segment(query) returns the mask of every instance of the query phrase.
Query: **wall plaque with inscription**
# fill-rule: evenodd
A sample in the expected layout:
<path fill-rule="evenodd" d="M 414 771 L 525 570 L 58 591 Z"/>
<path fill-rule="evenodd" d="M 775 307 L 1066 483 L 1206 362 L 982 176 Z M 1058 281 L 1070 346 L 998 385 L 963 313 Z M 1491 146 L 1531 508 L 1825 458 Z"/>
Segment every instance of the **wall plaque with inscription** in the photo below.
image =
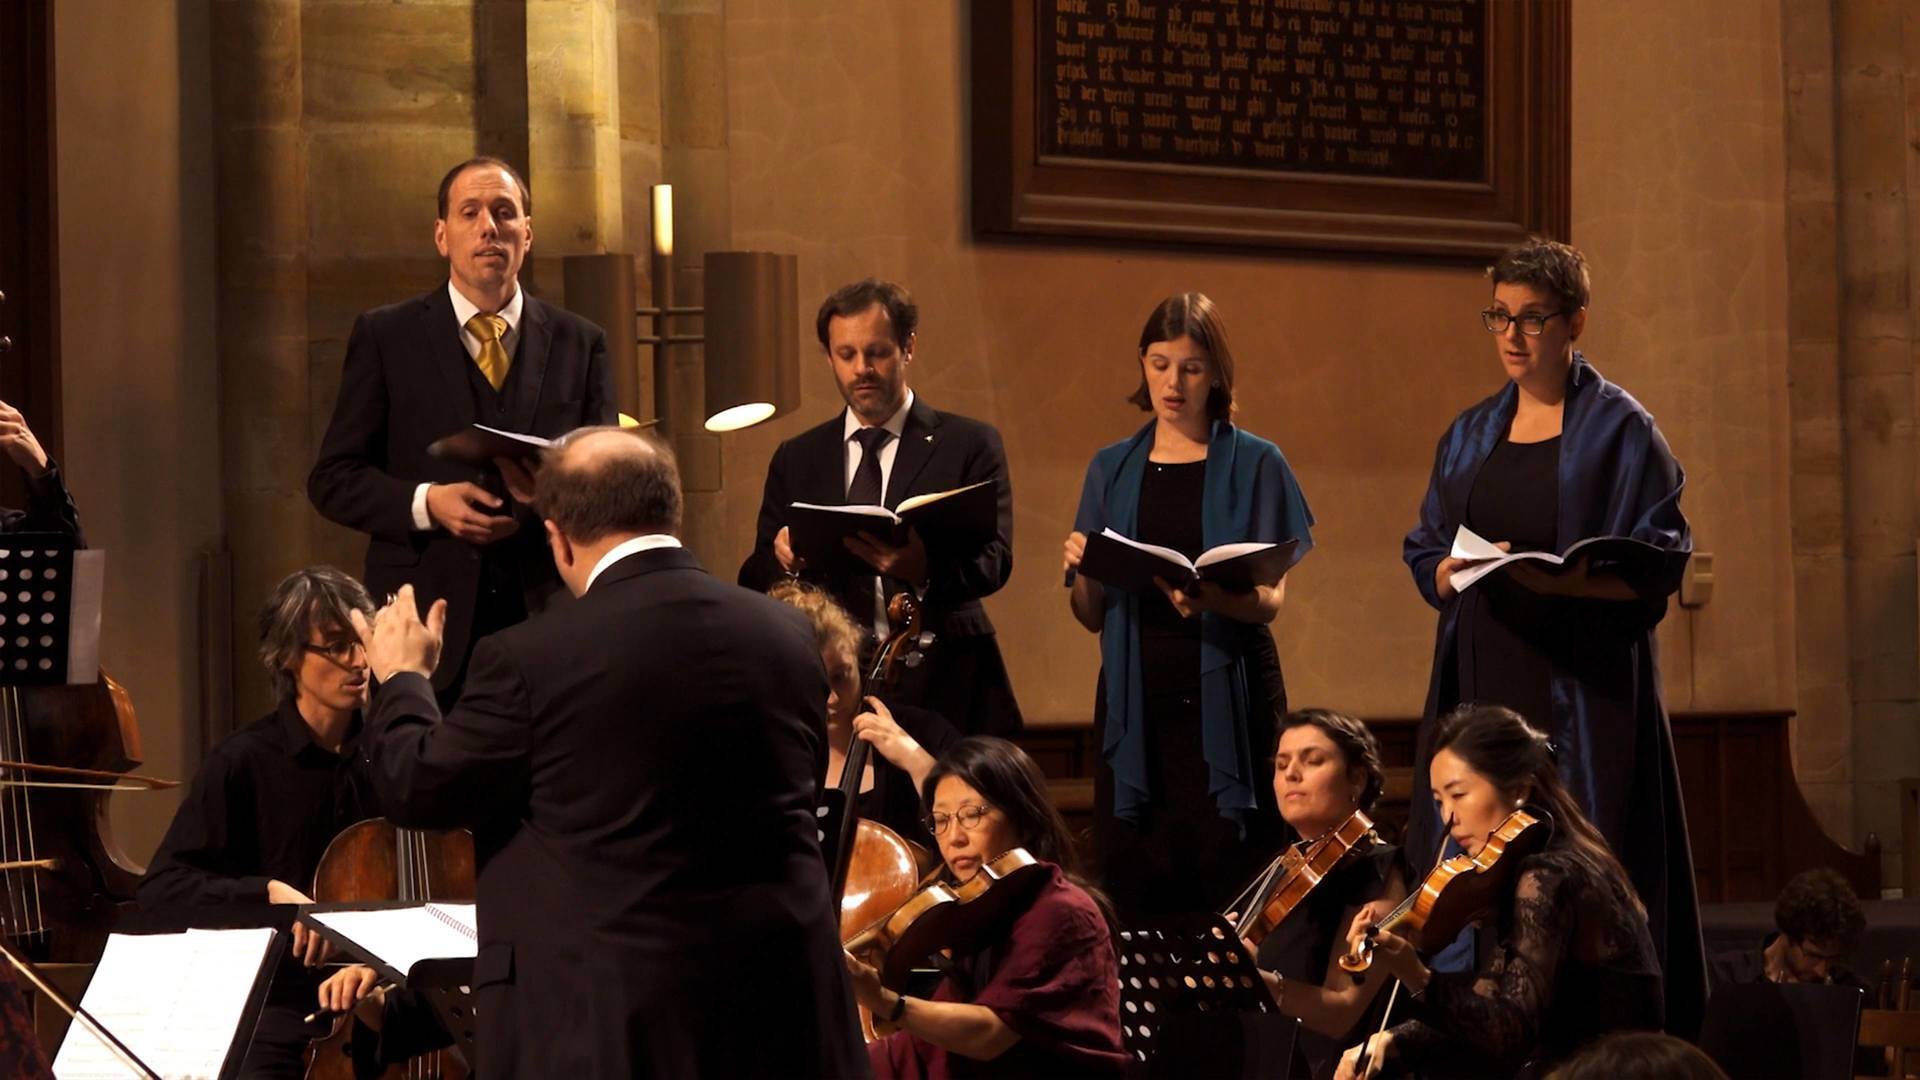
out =
<path fill-rule="evenodd" d="M 1569 209 L 1569 4 L 1560 0 L 980 0 L 973 5 L 974 209 L 976 228 L 986 234 L 1081 235 L 1174 242 L 1486 257 L 1534 232 L 1565 237 Z"/>

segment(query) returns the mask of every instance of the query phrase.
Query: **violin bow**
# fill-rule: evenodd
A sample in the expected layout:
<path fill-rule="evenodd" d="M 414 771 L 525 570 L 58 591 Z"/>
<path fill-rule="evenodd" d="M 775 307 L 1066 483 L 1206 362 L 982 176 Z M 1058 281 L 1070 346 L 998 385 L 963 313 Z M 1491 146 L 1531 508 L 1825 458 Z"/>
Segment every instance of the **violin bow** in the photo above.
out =
<path fill-rule="evenodd" d="M 64 789 L 146 791 L 171 789 L 179 786 L 181 781 L 94 769 L 0 759 L 0 787 L 60 788 Z M 42 776 L 48 779 L 24 779 L 8 774 L 14 772 Z"/>
<path fill-rule="evenodd" d="M 1389 992 L 1389 1000 L 1383 1012 L 1379 1027 L 1374 1034 L 1363 1041 L 1356 1063 L 1355 1075 L 1362 1080 L 1366 1080 L 1374 1043 L 1374 1037 L 1384 1033 L 1390 1022 L 1391 1013 L 1401 986 L 1400 980 L 1396 977 Z M 1451 819 L 1443 823 L 1432 865 L 1437 867 L 1443 855 L 1451 830 Z M 1370 924 L 1367 928 L 1367 936 L 1370 941 L 1378 935 L 1378 924 Z"/>

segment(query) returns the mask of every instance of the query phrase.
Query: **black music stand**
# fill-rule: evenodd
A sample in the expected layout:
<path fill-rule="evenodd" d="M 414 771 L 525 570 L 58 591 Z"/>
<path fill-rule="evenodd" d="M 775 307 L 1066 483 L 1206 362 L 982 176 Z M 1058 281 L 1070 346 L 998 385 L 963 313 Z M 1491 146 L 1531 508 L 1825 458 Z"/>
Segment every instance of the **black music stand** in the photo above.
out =
<path fill-rule="evenodd" d="M 1848 1080 L 1857 1074 L 1858 1052 L 1855 1044 L 1865 994 L 1858 988 L 1834 985 L 1751 983 L 1717 986 L 1708 1003 L 1698 1045 L 1734 1080 Z"/>
<path fill-rule="evenodd" d="M 414 964 L 409 971 L 401 971 L 384 958 L 310 916 L 317 913 L 409 908 L 421 907 L 419 901 L 391 901 L 301 905 L 298 920 L 358 961 L 375 969 L 383 979 L 400 988 L 418 993 L 429 1005 L 453 1041 L 453 1047 L 469 1066 L 470 1074 L 478 1073 L 478 1062 L 474 1053 L 475 1015 L 471 991 L 475 961 L 471 958 L 426 959 Z"/>
<path fill-rule="evenodd" d="M 1134 1074 L 1147 1077 L 1285 1077 L 1290 1067 L 1299 1022 L 1279 1012 L 1254 965 L 1223 916 L 1203 912 L 1158 920 L 1116 934 L 1121 1002 L 1120 1018 L 1127 1051 L 1135 1058 Z"/>
<path fill-rule="evenodd" d="M 76 549 L 73 537 L 48 533 L 13 533 L 0 535 L 0 685 L 15 687 L 95 683 L 99 675 L 99 641 L 104 583 L 105 552 Z"/>

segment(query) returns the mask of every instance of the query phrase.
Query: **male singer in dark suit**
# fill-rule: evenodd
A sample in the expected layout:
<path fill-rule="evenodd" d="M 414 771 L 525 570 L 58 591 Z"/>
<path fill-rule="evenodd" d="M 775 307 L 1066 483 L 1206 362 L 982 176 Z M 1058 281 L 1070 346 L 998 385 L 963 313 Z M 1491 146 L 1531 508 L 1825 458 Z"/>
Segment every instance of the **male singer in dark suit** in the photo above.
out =
<path fill-rule="evenodd" d="M 444 608 L 436 602 L 423 625 L 408 589 L 362 630 L 378 685 L 364 737 L 378 790 L 393 821 L 406 827 L 475 829 L 479 950 L 473 971 L 480 1075 L 503 1077 L 793 1077 L 866 1075 L 812 810 L 826 761 L 826 678 L 809 624 L 799 611 L 710 577 L 672 535 L 680 520 L 681 492 L 671 452 L 646 436 L 609 427 L 573 433 L 540 467 L 535 489 L 557 570 L 577 598 L 479 642 L 460 702 L 443 718 L 429 684 Z"/>
<path fill-rule="evenodd" d="M 999 433 L 989 424 L 931 408 L 907 387 L 919 312 L 899 285 L 870 279 L 840 289 L 822 304 L 815 329 L 847 408 L 834 418 L 779 445 L 770 464 L 759 514 L 756 548 L 740 569 L 739 582 L 761 592 L 789 573 L 821 583 L 877 634 L 885 632 L 885 596 L 913 590 L 922 600 L 926 628 L 936 636 L 921 665 L 901 672 L 896 699 L 934 710 L 966 734 L 1012 735 L 1021 729 L 1022 720 L 990 620 L 980 601 L 1004 586 L 1012 571 L 1012 498 L 1005 454 Z M 786 520 L 791 503 L 898 505 L 905 497 L 945 491 L 988 480 L 998 484 L 997 528 L 989 539 L 957 545 L 911 532 L 899 548 L 864 532 L 848 539 L 847 546 L 873 573 L 852 574 L 812 571 L 792 552 Z"/>
<path fill-rule="evenodd" d="M 308 482 L 309 498 L 324 517 L 370 535 L 363 581 L 377 599 L 411 581 L 425 600 L 447 599 L 446 657 L 434 679 L 443 701 L 455 699 L 474 640 L 523 620 L 560 591 L 535 514 L 510 500 L 499 470 L 428 457 L 428 444 L 474 423 L 552 438 L 584 425 L 613 423 L 616 414 L 603 330 L 583 319 L 527 295 L 516 280 L 532 241 L 530 193 L 520 175 L 504 161 L 482 156 L 453 167 L 441 182 L 433 239 L 449 265 L 449 282 L 416 298 L 362 314 L 353 327 L 336 407 Z"/>

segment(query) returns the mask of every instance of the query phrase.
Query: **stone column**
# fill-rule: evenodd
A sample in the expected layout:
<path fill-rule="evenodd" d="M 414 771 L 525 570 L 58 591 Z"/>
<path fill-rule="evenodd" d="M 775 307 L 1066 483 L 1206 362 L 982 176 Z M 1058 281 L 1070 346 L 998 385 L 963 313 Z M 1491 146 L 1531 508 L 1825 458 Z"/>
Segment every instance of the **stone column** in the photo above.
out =
<path fill-rule="evenodd" d="M 662 0 L 659 10 L 662 120 L 662 159 L 664 179 L 675 186 L 676 303 L 689 306 L 702 304 L 701 260 L 705 252 L 732 247 L 724 0 Z M 673 374 L 669 387 L 655 389 L 668 396 L 669 433 L 679 455 L 686 491 L 683 540 L 713 572 L 728 578 L 746 553 L 726 546 L 720 507 L 722 439 L 704 432 L 704 361 L 699 347 L 678 346 L 671 353 Z M 674 323 L 677 332 L 698 332 L 698 320 L 686 319 Z"/>
<path fill-rule="evenodd" d="M 1909 5 L 1878 0 L 1836 0 L 1834 27 L 1836 86 L 1838 99 L 1836 192 L 1841 292 L 1839 329 L 1842 415 L 1845 429 L 1846 527 L 1858 824 L 1890 839 L 1899 835 L 1896 780 L 1920 774 L 1920 592 L 1916 583 L 1915 541 L 1920 529 L 1916 484 L 1914 345 L 1911 310 L 1913 235 L 1908 205 L 1914 114 L 1906 76 L 1920 19 Z M 1889 842 L 1889 870 L 1897 873 L 1898 848 Z"/>
<path fill-rule="evenodd" d="M 1790 452 L 1790 508 L 1793 544 L 1797 711 L 1794 727 L 1794 771 L 1813 811 L 1831 835 L 1850 843 L 1853 831 L 1853 712 L 1847 591 L 1844 436 L 1840 398 L 1840 285 L 1835 181 L 1834 0 L 1784 0 L 1782 19 L 1786 134 Z"/>
<path fill-rule="evenodd" d="M 270 582 L 311 558 L 311 513 L 303 482 L 311 457 L 307 355 L 309 258 L 308 165 L 303 125 L 302 16 L 300 0 L 216 0 L 212 8 L 212 57 L 218 185 L 220 408 L 228 544 L 234 558 L 233 662 L 237 716 L 242 723 L 272 699 L 266 677 L 253 657 L 257 634 L 252 618 Z"/>

